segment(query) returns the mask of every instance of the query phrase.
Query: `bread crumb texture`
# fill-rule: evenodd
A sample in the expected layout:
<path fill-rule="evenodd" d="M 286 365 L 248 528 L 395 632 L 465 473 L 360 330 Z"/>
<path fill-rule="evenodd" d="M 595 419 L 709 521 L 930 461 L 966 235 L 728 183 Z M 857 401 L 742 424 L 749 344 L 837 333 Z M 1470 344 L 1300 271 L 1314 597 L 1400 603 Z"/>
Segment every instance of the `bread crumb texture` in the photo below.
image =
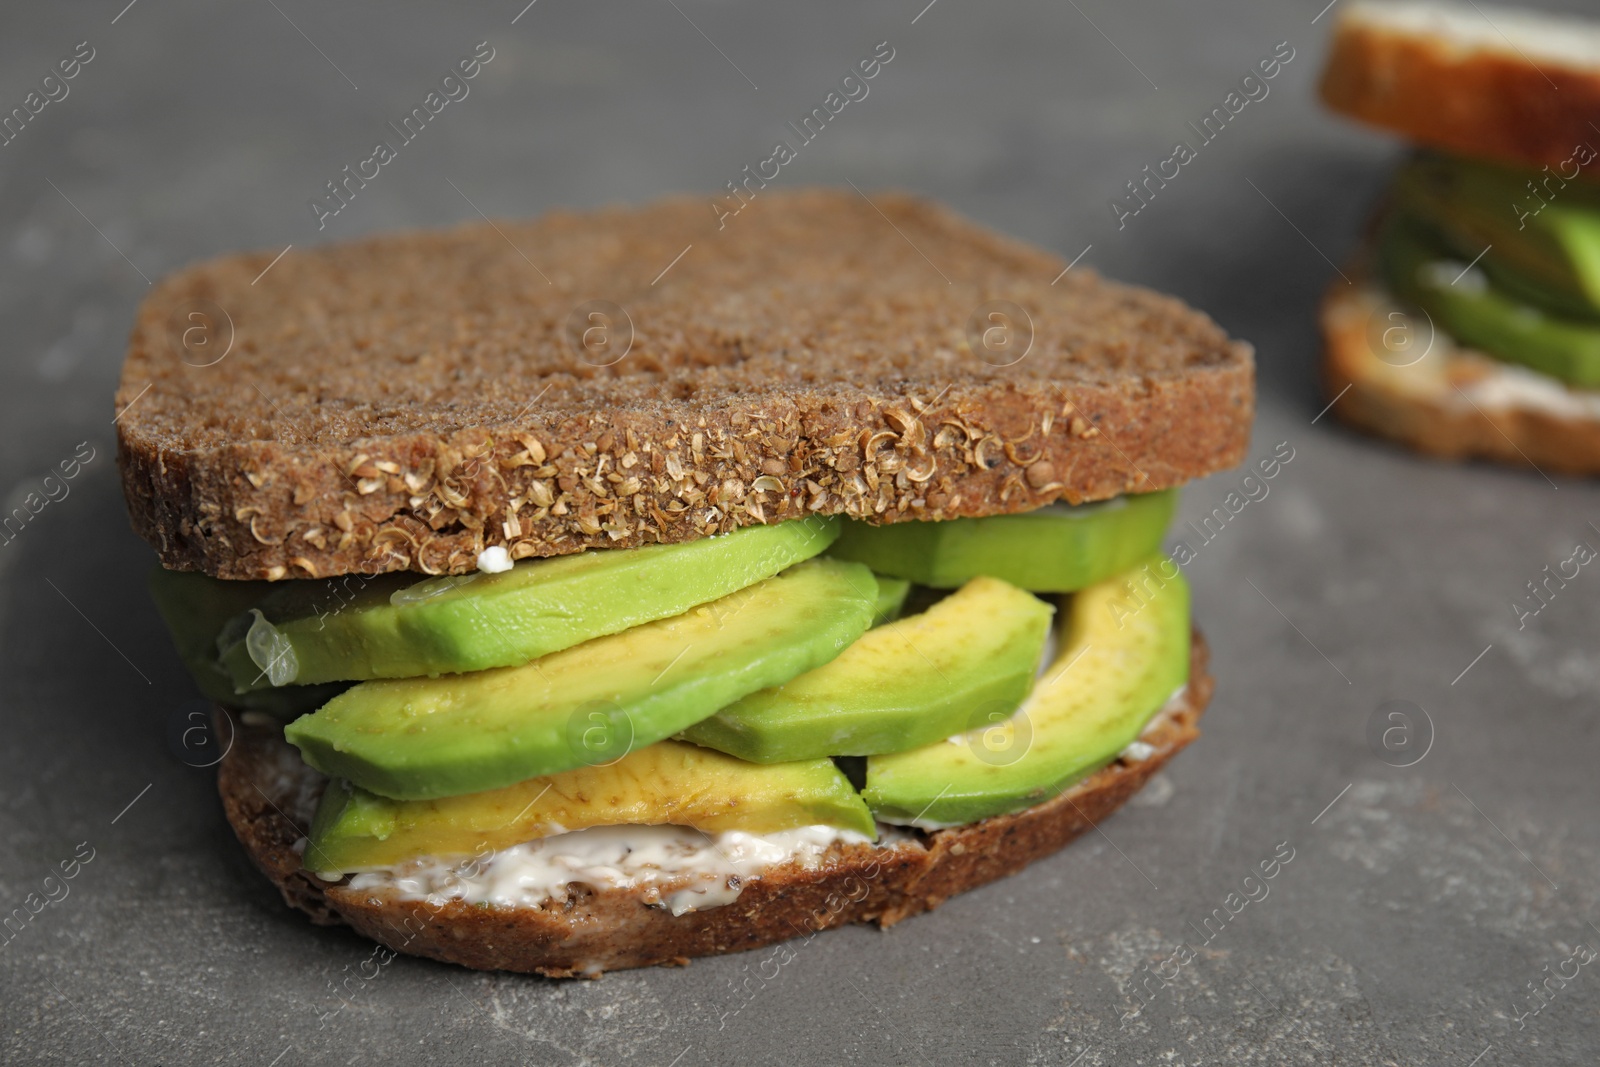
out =
<path fill-rule="evenodd" d="M 301 252 L 237 254 L 201 263 L 162 280 L 139 310 L 117 396 L 118 458 L 133 524 L 168 567 L 239 579 L 281 579 L 406 570 L 432 574 L 470 572 L 483 548 L 502 544 L 514 559 L 677 541 L 810 515 L 840 513 L 880 522 L 1004 513 L 1164 488 L 1237 464 L 1247 443 L 1254 399 L 1251 349 L 1175 299 L 1114 283 L 978 226 L 913 196 L 815 189 L 762 195 L 722 229 L 704 200 L 676 197 L 645 206 L 388 235 Z"/>

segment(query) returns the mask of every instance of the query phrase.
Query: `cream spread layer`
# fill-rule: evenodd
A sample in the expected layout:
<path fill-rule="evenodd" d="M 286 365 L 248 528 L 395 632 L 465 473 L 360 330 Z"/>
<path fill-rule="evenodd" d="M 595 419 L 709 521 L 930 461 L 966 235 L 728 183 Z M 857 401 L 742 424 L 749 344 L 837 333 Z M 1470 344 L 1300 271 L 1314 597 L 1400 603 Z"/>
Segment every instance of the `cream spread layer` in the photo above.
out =
<path fill-rule="evenodd" d="M 625 825 L 590 828 L 553 835 L 476 857 L 422 857 L 393 867 L 356 873 L 348 887 L 438 905 L 451 901 L 507 907 L 533 907 L 566 899 L 571 885 L 594 889 L 644 889 L 648 903 L 669 909 L 675 915 L 723 906 L 737 900 L 744 883 L 779 865 L 795 862 L 813 869 L 834 844 L 868 844 L 870 839 L 859 833 L 820 824 L 763 835 L 733 831 L 709 835 L 688 827 Z"/>

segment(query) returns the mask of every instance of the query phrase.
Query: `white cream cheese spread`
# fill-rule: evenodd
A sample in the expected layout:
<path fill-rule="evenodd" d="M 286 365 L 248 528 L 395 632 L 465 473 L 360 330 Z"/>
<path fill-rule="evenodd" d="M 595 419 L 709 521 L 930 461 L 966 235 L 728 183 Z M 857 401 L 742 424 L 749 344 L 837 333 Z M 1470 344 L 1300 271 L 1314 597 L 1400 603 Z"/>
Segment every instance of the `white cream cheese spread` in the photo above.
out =
<path fill-rule="evenodd" d="M 1053 622 L 1046 634 L 1046 638 L 1042 648 L 1039 660 L 1036 666 L 1035 679 L 1042 678 L 1055 662 L 1059 646 L 1057 630 L 1058 626 Z"/>
<path fill-rule="evenodd" d="M 348 886 L 353 890 L 378 892 L 437 905 L 451 901 L 512 907 L 532 907 L 567 899 L 569 885 L 595 889 L 643 889 L 648 903 L 669 909 L 674 915 L 723 906 L 738 898 L 744 883 L 779 865 L 795 861 L 814 868 L 833 844 L 869 844 L 865 835 L 821 824 L 763 835 L 732 831 L 709 835 L 687 827 L 634 825 L 590 828 L 553 835 L 477 857 L 419 858 L 394 867 L 355 873 Z"/>
<path fill-rule="evenodd" d="M 1557 417 L 1580 419 L 1600 418 L 1600 389 L 1572 387 L 1555 378 L 1525 366 L 1494 358 L 1458 344 L 1436 325 L 1423 355 L 1411 361 L 1390 363 L 1380 358 L 1370 339 L 1371 360 L 1365 375 L 1384 379 L 1388 387 L 1409 393 L 1463 412 L 1539 411 Z M 1390 295 L 1381 286 L 1369 285 L 1358 303 L 1352 303 L 1345 315 L 1363 316 L 1367 322 L 1388 320 L 1400 311 Z M 1438 269 L 1441 277 L 1453 268 L 1448 263 Z"/>
<path fill-rule="evenodd" d="M 1119 754 L 1119 758 L 1132 762 L 1139 762 L 1147 759 L 1155 753 L 1155 746 L 1141 740 L 1135 740 L 1127 745 Z"/>
<path fill-rule="evenodd" d="M 1496 367 L 1462 389 L 1463 393 L 1480 407 L 1497 409 L 1512 408 L 1538 409 L 1555 415 L 1573 418 L 1600 418 L 1600 391 L 1568 387 L 1561 381 L 1528 368 L 1510 363 L 1499 363 Z"/>
<path fill-rule="evenodd" d="M 1118 758 L 1128 762 L 1141 762 L 1150 758 L 1157 751 L 1156 747 L 1143 739 L 1167 724 L 1173 714 L 1183 709 L 1187 699 L 1187 684 L 1179 686 L 1171 695 L 1163 706 L 1141 731 L 1140 737 L 1129 743 L 1119 754 Z"/>
<path fill-rule="evenodd" d="M 498 545 L 486 548 L 478 554 L 476 561 L 477 569 L 482 572 L 493 574 L 511 570 L 514 565 L 506 548 Z"/>

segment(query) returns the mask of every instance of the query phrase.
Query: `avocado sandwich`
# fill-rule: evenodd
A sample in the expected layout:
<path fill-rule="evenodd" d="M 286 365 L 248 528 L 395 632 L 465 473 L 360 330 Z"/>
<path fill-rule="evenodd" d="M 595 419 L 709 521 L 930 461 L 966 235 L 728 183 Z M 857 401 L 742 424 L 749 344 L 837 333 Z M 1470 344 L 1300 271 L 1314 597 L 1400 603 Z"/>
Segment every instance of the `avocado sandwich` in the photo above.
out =
<path fill-rule="evenodd" d="M 1192 738 L 1212 688 L 1183 573 L 1161 550 L 1178 486 L 1241 460 L 1253 411 L 1251 350 L 1175 299 L 1113 283 L 907 195 L 803 190 L 765 193 L 731 221 L 691 199 L 380 237 L 290 253 L 229 255 L 162 280 L 140 310 L 117 396 L 120 468 L 133 525 L 158 553 L 151 588 L 183 661 L 216 709 L 220 794 L 238 840 L 290 903 L 323 924 L 343 923 L 393 949 L 478 968 L 577 976 L 754 948 L 850 922 L 893 923 L 1047 856 L 1115 810 Z"/>
<path fill-rule="evenodd" d="M 1325 384 L 1335 413 L 1359 428 L 1443 457 L 1476 457 L 1580 474 L 1600 474 L 1600 125 L 1600 22 L 1473 3 L 1361 1 L 1344 8 L 1320 88 L 1325 102 L 1339 112 L 1403 135 L 1419 146 L 1395 173 L 1373 221 L 1366 249 L 1330 288 L 1322 306 Z"/>

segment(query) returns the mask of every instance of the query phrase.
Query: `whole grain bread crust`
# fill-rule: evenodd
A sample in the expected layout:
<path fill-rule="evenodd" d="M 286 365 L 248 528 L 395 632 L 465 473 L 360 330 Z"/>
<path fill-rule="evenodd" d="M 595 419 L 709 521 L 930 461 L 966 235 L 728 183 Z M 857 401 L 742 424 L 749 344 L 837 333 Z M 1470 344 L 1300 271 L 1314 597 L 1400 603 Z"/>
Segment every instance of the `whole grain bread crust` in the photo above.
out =
<path fill-rule="evenodd" d="M 1510 50 L 1463 48 L 1437 33 L 1409 32 L 1365 18 L 1361 5 L 1347 10 L 1337 24 L 1320 87 L 1322 99 L 1333 109 L 1422 143 L 1456 153 L 1514 164 L 1557 167 L 1572 162 L 1576 146 L 1596 143 L 1596 130 L 1589 124 L 1600 111 L 1600 66 L 1581 69 L 1542 57 L 1535 63 Z"/>
<path fill-rule="evenodd" d="M 1192 642 L 1190 678 L 1182 696 L 1151 724 L 1141 739 L 1155 748 L 1146 760 L 1119 759 L 1052 799 L 1022 811 L 955 828 L 933 831 L 891 846 L 834 846 L 815 869 L 793 864 L 777 867 L 746 883 L 733 904 L 677 916 L 647 903 L 636 890 L 588 891 L 546 908 L 482 908 L 454 901 L 440 906 L 333 885 L 304 870 L 296 848 L 325 781 L 303 764 L 275 726 L 241 722 L 219 770 L 219 789 L 228 819 L 255 864 L 279 887 L 286 901 L 324 925 L 343 923 L 394 950 L 479 969 L 530 972 L 553 977 L 595 977 L 604 971 L 661 964 L 684 964 L 693 957 L 745 951 L 851 923 L 873 922 L 886 927 L 935 907 L 952 896 L 1006 876 L 1057 850 L 1114 812 L 1199 733 L 1197 723 L 1213 691 L 1206 644 L 1197 629 Z"/>
<path fill-rule="evenodd" d="M 1389 316 L 1402 310 L 1382 288 L 1365 278 L 1358 267 L 1346 268 L 1356 284 L 1337 281 L 1328 288 L 1321 306 L 1320 321 L 1325 343 L 1322 374 L 1326 394 L 1340 420 L 1365 431 L 1406 445 L 1422 453 L 1448 459 L 1485 459 L 1529 469 L 1583 475 L 1600 474 L 1600 417 L 1559 412 L 1525 404 L 1494 404 L 1471 400 L 1473 383 L 1504 366 L 1492 357 L 1459 346 L 1440 332 L 1426 358 L 1411 366 L 1391 365 L 1374 352 L 1375 323 L 1398 322 Z"/>
<path fill-rule="evenodd" d="M 1005 513 L 1173 486 L 1239 462 L 1247 443 L 1254 401 L 1251 350 L 1178 300 L 1114 283 L 911 196 L 817 189 L 761 193 L 721 219 L 705 199 L 671 198 L 648 206 L 384 236 L 309 250 L 227 256 L 185 269 L 158 284 L 139 311 L 117 396 L 118 460 L 133 524 L 167 567 L 238 579 L 304 578 L 388 571 L 467 572 L 483 547 L 505 545 L 514 559 L 691 539 L 747 525 L 836 512 L 881 522 Z"/>

